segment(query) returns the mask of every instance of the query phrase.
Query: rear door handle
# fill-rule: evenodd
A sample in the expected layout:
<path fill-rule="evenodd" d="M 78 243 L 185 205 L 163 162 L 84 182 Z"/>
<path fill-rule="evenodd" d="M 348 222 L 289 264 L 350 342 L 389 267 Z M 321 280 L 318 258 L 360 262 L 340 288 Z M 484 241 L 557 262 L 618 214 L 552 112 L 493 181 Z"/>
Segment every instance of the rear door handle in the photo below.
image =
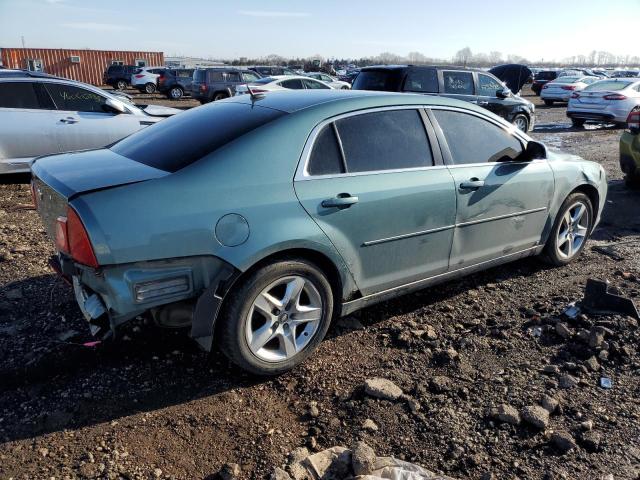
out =
<path fill-rule="evenodd" d="M 343 209 L 348 208 L 357 203 L 359 200 L 357 196 L 352 196 L 347 193 L 340 193 L 336 197 L 329 199 L 323 200 L 321 204 L 322 208 L 334 208 Z"/>
<path fill-rule="evenodd" d="M 60 123 L 71 124 L 79 123 L 78 122 L 78 120 L 72 117 L 68 117 L 60 119 Z"/>
<path fill-rule="evenodd" d="M 475 178 L 472 178 L 467 181 L 460 183 L 460 189 L 472 190 L 476 190 L 484 186 L 485 182 L 484 181 L 474 177 Z"/>

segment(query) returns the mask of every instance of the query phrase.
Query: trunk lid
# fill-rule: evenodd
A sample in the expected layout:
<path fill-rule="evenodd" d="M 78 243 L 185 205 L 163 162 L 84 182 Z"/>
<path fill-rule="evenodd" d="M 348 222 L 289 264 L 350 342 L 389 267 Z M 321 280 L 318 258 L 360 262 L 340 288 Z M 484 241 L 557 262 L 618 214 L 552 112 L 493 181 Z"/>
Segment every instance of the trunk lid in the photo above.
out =
<path fill-rule="evenodd" d="M 33 176 L 50 187 L 67 201 L 78 195 L 84 193 L 163 177 L 170 174 L 168 172 L 143 164 L 120 155 L 108 149 L 99 149 L 67 153 L 38 158 L 31 167 Z"/>

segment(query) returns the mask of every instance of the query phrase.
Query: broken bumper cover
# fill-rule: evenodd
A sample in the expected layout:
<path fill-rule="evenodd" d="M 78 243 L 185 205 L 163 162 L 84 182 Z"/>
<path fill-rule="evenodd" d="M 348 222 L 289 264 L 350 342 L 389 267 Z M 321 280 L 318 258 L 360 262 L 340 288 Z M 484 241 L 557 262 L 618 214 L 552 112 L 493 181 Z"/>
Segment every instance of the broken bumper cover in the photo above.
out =
<path fill-rule="evenodd" d="M 195 311 L 201 314 L 192 323 L 192 335 L 202 346 L 211 345 L 213 326 L 219 307 L 226 291 L 226 282 L 236 277 L 239 272 L 231 265 L 216 257 L 192 257 L 133 263 L 121 265 L 105 266 L 95 269 L 74 263 L 70 258 L 60 255 L 60 271 L 63 275 L 71 278 L 79 308 L 89 323 L 93 334 L 97 334 L 107 325 L 111 331 L 148 310 L 170 304 L 198 298 Z M 203 343 L 199 341 L 199 337 L 210 337 Z"/>

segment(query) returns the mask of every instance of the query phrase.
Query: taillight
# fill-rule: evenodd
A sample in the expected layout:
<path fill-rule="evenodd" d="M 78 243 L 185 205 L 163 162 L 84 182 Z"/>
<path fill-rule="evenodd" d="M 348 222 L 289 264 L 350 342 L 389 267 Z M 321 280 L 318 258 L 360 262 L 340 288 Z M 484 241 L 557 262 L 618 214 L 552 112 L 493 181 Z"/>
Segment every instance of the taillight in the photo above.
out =
<path fill-rule="evenodd" d="M 632 111 L 628 116 L 627 120 L 628 126 L 629 129 L 633 129 L 640 130 L 640 111 Z"/>
<path fill-rule="evenodd" d="M 58 217 L 56 221 L 56 246 L 59 251 L 69 254 L 73 259 L 79 263 L 96 268 L 99 266 L 87 233 L 85 228 L 74 209 L 68 206 L 66 217 Z"/>
<path fill-rule="evenodd" d="M 145 76 L 142 74 L 139 74 L 135 75 L 135 78 L 142 78 Z"/>
<path fill-rule="evenodd" d="M 576 99 L 580 97 L 580 94 L 576 92 L 572 94 L 571 97 L 571 98 Z"/>
<path fill-rule="evenodd" d="M 164 75 L 162 74 L 160 74 L 158 78 L 158 83 L 164 83 L 165 79 Z"/>
<path fill-rule="evenodd" d="M 563 90 L 567 90 L 572 91 L 576 89 L 576 87 L 574 86 L 563 86 L 561 87 Z"/>
<path fill-rule="evenodd" d="M 200 87 L 200 91 L 202 92 L 206 92 L 208 90 L 208 86 L 205 84 L 201 84 Z"/>
<path fill-rule="evenodd" d="M 609 95 L 604 95 L 604 97 L 603 98 L 607 100 L 625 100 L 628 98 L 624 95 L 620 94 L 607 94 Z"/>

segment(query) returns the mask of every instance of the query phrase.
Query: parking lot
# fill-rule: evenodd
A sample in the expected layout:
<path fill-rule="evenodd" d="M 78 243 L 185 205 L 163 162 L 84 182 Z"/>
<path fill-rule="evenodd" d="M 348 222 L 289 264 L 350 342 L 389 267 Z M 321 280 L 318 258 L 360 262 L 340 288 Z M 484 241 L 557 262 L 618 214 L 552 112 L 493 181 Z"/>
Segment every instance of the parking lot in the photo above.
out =
<path fill-rule="evenodd" d="M 619 129 L 611 125 L 572 127 L 563 105 L 546 106 L 526 88 L 523 95 L 536 103 L 536 126 L 531 136 L 545 144 L 602 164 L 610 184 L 604 217 L 580 259 L 564 268 L 550 268 L 533 257 L 371 307 L 335 323 L 315 355 L 291 372 L 272 379 L 256 378 L 231 365 L 218 351 L 208 357 L 181 332 L 160 329 L 140 320 L 128 325 L 118 342 L 93 345 L 71 289 L 54 274 L 46 262 L 55 250 L 32 206 L 28 184 L 0 184 L 0 478 L 213 478 L 225 464 L 239 464 L 242 478 L 263 478 L 288 462 L 288 455 L 301 446 L 315 451 L 364 439 L 381 455 L 395 456 L 455 478 L 478 479 L 637 478 L 640 468 L 640 332 L 637 321 L 627 316 L 582 314 L 566 320 L 561 314 L 570 303 L 582 299 L 587 278 L 606 279 L 622 294 L 640 302 L 640 237 L 639 192 L 625 188 L 618 162 Z M 518 409 L 540 403 L 544 395 L 558 402 L 543 431 L 524 423 L 497 422 L 495 409 L 502 404 Z M 610 353 L 589 364 L 593 352 L 576 338 L 576 331 L 597 326 L 606 327 Z M 374 399 L 364 393 L 365 379 L 385 378 L 399 386 L 411 401 Z M 149 103 L 188 108 L 198 104 L 192 99 L 172 101 L 158 95 L 136 95 L 136 104 Z M 549 443 L 554 432 L 566 432 L 578 446 L 562 455 Z M 566 322 L 572 334 L 560 336 L 554 324 Z M 612 379 L 612 388 L 601 388 L 601 377 Z M 593 249 L 611 245 L 610 255 Z"/>

